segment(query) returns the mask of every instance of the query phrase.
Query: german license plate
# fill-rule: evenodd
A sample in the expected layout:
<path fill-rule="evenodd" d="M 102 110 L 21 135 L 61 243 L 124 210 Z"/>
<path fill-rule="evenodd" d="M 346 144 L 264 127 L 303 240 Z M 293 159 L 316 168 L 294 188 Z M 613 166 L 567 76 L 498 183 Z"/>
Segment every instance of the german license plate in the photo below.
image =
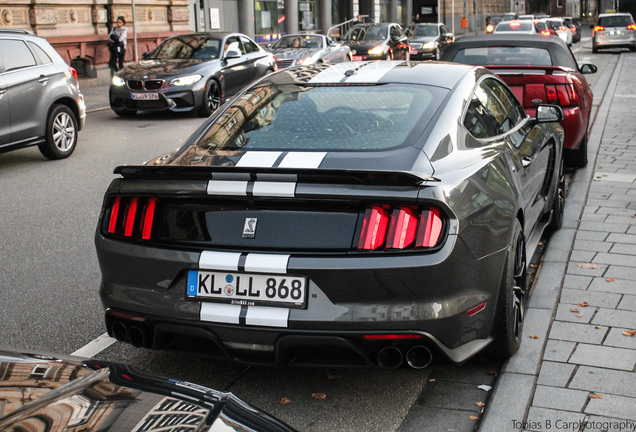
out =
<path fill-rule="evenodd" d="M 361 61 L 363 60 L 362 56 L 353 56 L 352 59 L 354 61 Z"/>
<path fill-rule="evenodd" d="M 159 94 L 157 93 L 131 93 L 131 99 L 136 100 L 159 100 Z"/>
<path fill-rule="evenodd" d="M 305 308 L 307 285 L 306 278 L 287 275 L 274 275 L 218 272 L 200 271 L 188 271 L 188 277 L 186 291 L 187 296 L 203 300 L 210 300 L 233 304 L 250 306 L 257 305 L 275 306 L 293 308 Z"/>

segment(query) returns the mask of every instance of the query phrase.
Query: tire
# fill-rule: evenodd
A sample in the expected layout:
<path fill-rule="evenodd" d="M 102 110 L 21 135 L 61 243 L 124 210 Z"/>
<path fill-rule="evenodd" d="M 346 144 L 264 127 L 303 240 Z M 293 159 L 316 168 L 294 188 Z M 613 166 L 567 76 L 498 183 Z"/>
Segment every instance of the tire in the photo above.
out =
<path fill-rule="evenodd" d="M 209 116 L 220 107 L 222 98 L 220 86 L 216 80 L 212 79 L 207 82 L 205 89 L 204 98 L 202 106 L 198 113 L 202 117 L 207 117 Z"/>
<path fill-rule="evenodd" d="M 586 131 L 578 149 L 574 150 L 568 150 L 566 153 L 566 165 L 571 168 L 581 168 L 587 166 L 588 162 L 588 132 Z"/>
<path fill-rule="evenodd" d="M 548 227 L 549 232 L 554 232 L 558 230 L 562 227 L 564 219 L 565 193 L 564 161 L 562 160 L 559 167 L 558 178 L 555 194 L 552 207 L 552 218 Z"/>
<path fill-rule="evenodd" d="M 502 278 L 493 330 L 494 340 L 490 347 L 490 355 L 496 358 L 509 358 L 518 350 L 521 344 L 525 314 L 525 307 L 527 292 L 527 262 L 525 252 L 525 241 L 519 220 L 515 220 L 513 231 Z"/>
<path fill-rule="evenodd" d="M 440 50 L 439 46 L 437 46 L 435 52 L 435 56 L 434 60 L 438 61 L 440 58 Z"/>
<path fill-rule="evenodd" d="M 48 116 L 46 125 L 45 142 L 38 145 L 40 152 L 49 159 L 54 160 L 63 159 L 69 157 L 75 149 L 78 138 L 78 124 L 75 115 L 70 108 L 65 105 L 54 105 Z"/>
<path fill-rule="evenodd" d="M 115 114 L 121 117 L 133 117 L 136 115 L 137 111 L 133 110 L 119 109 L 114 109 L 112 110 L 116 113 Z"/>

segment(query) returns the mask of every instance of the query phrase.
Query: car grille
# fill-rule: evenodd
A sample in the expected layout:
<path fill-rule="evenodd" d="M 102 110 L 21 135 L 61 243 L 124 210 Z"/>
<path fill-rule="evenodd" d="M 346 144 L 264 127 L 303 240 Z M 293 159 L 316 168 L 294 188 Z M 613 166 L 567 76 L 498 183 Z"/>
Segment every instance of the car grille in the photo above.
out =
<path fill-rule="evenodd" d="M 293 59 L 289 59 L 279 60 L 277 58 L 276 63 L 277 67 L 280 68 L 285 68 L 289 67 L 293 64 L 294 60 Z"/>
<path fill-rule="evenodd" d="M 422 43 L 410 43 L 410 48 L 414 49 L 418 49 L 422 48 Z"/>
<path fill-rule="evenodd" d="M 157 90 L 161 88 L 165 80 L 148 80 L 144 81 L 140 80 L 128 80 L 127 83 L 129 89 L 134 90 Z"/>

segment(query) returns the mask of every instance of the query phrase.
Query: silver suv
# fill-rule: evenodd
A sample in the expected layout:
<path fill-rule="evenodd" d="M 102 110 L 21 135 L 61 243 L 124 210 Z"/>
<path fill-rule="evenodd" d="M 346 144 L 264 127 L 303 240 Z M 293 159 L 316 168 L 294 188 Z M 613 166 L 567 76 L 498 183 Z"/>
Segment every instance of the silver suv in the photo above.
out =
<path fill-rule="evenodd" d="M 630 13 L 611 13 L 609 14 L 599 14 L 597 25 L 593 28 L 592 43 L 593 52 L 597 53 L 599 49 L 606 48 L 628 48 L 632 51 L 636 51 L 636 25 L 632 16 Z"/>
<path fill-rule="evenodd" d="M 44 156 L 50 159 L 62 159 L 71 155 L 76 146 L 79 132 L 84 126 L 86 117 L 84 98 L 80 91 L 76 71 L 68 65 L 46 40 L 29 32 L 20 30 L 0 30 L 0 153 L 33 145 L 37 145 Z"/>

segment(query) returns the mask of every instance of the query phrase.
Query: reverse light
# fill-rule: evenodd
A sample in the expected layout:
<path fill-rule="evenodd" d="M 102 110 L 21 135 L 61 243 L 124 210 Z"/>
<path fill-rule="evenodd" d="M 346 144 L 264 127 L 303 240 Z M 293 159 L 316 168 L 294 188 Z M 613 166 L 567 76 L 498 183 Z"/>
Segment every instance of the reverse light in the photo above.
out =
<path fill-rule="evenodd" d="M 381 46 L 377 46 L 368 51 L 369 56 L 370 55 L 382 55 L 384 52 L 383 48 Z"/>
<path fill-rule="evenodd" d="M 440 214 L 440 210 L 436 208 L 427 208 L 421 209 L 415 206 L 397 206 L 392 208 L 388 205 L 372 205 L 366 208 L 357 248 L 359 250 L 396 250 L 426 248 L 436 247 L 439 242 L 443 229 L 443 224 Z"/>
<path fill-rule="evenodd" d="M 203 77 L 204 76 L 196 74 L 198 75 L 192 75 L 181 77 L 176 78 L 171 80 L 169 84 L 176 86 L 180 86 L 191 85 L 199 81 L 203 78 Z"/>
<path fill-rule="evenodd" d="M 125 80 L 124 80 L 120 77 L 116 75 L 114 75 L 111 81 L 113 85 L 120 87 L 124 85 L 125 85 Z"/>

